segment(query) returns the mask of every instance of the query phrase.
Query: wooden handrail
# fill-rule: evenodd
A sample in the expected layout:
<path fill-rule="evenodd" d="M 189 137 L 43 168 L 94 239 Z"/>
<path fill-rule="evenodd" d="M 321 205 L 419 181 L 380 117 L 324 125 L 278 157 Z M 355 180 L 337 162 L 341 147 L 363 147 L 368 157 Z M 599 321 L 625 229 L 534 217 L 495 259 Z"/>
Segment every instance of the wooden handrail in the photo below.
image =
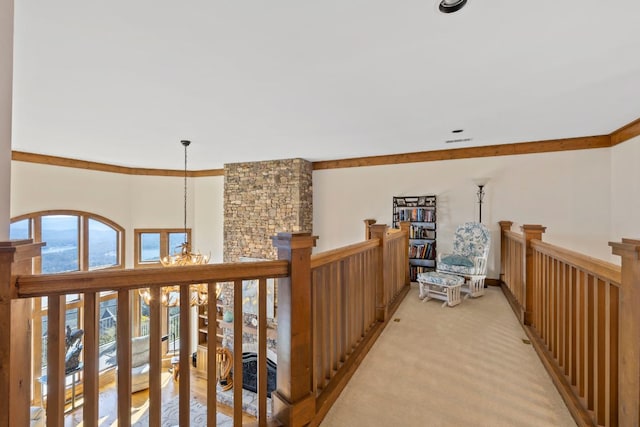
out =
<path fill-rule="evenodd" d="M 97 292 L 111 290 L 133 289 L 137 288 L 198 283 L 231 281 L 247 278 L 249 262 L 238 262 L 236 263 L 213 264 L 168 268 L 164 267 L 143 269 L 134 269 L 35 275 L 22 275 L 16 276 L 16 284 L 19 298 L 26 298 L 87 292 L 92 291 Z M 288 261 L 260 261 L 250 263 L 250 276 L 255 279 L 281 277 L 286 277 L 288 273 Z"/>
<path fill-rule="evenodd" d="M 614 285 L 619 287 L 621 280 L 621 270 L 620 266 L 598 259 L 567 249 L 563 248 L 544 242 L 537 240 L 532 240 L 531 245 L 537 251 L 543 254 L 548 255 L 570 265 L 599 277 L 604 280 L 610 282 Z"/>
<path fill-rule="evenodd" d="M 520 242 L 524 242 L 525 238 L 523 234 L 518 233 L 514 231 L 508 230 L 509 231 L 504 231 L 503 233 L 506 238 Z"/>
<path fill-rule="evenodd" d="M 311 260 L 311 268 L 315 269 L 339 260 L 345 258 L 361 253 L 365 252 L 380 245 L 379 239 L 371 239 L 366 241 L 349 245 L 341 248 L 330 250 L 317 254 L 312 255 Z"/>

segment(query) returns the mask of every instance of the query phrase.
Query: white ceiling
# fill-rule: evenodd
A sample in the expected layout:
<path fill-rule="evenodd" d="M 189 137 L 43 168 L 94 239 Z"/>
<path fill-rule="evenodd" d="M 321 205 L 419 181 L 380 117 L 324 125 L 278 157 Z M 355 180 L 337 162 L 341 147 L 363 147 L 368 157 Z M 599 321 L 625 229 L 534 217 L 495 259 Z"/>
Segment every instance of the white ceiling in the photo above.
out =
<path fill-rule="evenodd" d="M 314 161 L 604 134 L 640 118 L 640 0 L 564 0 L 470 0 L 464 9 L 448 16 L 437 11 L 437 0 L 331 0 L 315 1 L 273 0 L 109 1 L 63 0 L 41 2 L 15 1 L 14 103 L 13 150 L 17 150 L 134 167 L 182 169 L 184 159 L 180 139 L 190 139 L 189 170 L 220 168 L 226 163 L 297 157 Z M 472 138 L 471 142 L 444 144 L 450 138 Z M 461 127 L 463 134 L 450 133 Z"/>

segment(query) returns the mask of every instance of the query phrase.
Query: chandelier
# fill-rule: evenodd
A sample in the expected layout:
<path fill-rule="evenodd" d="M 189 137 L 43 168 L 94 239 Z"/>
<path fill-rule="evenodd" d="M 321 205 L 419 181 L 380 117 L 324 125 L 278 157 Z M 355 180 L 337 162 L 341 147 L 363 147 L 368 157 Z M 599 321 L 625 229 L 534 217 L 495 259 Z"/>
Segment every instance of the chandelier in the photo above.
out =
<path fill-rule="evenodd" d="M 181 140 L 181 143 L 184 147 L 184 235 L 185 241 L 180 246 L 180 251 L 173 255 L 163 257 L 160 261 L 163 267 L 172 267 L 207 264 L 209 260 L 209 255 L 204 255 L 198 252 L 192 253 L 187 231 L 187 147 L 192 143 L 188 140 Z M 208 304 L 208 285 L 205 283 L 190 285 L 190 306 Z M 161 288 L 161 303 L 167 307 L 174 307 L 180 305 L 180 286 L 174 285 Z M 139 293 L 145 303 L 148 305 L 151 299 L 150 290 L 147 288 L 139 289 Z M 218 282 L 216 285 L 216 301 L 220 296 L 222 287 Z"/>

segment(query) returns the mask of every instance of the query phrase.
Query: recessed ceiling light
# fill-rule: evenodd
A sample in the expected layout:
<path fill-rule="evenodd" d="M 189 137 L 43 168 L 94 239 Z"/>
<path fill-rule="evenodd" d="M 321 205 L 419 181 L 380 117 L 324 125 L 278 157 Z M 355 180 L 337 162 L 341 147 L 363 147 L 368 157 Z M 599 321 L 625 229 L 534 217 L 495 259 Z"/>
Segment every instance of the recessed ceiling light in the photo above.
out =
<path fill-rule="evenodd" d="M 439 5 L 439 10 L 444 13 L 452 13 L 457 11 L 461 9 L 467 2 L 467 0 L 441 0 L 441 1 Z"/>

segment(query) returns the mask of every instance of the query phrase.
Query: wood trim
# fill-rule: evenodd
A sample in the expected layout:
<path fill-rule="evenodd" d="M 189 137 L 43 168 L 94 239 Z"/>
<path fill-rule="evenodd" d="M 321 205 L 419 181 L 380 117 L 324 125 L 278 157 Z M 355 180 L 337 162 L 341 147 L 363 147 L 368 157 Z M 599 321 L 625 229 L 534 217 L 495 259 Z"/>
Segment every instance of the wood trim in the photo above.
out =
<path fill-rule="evenodd" d="M 17 275 L 15 281 L 18 291 L 18 297 L 23 298 L 81 293 L 92 291 L 104 291 L 130 289 L 145 287 L 176 285 L 198 283 L 227 281 L 252 277 L 256 279 L 288 277 L 289 271 L 289 265 L 287 261 L 261 261 L 257 262 L 243 262 L 177 267 L 160 267 L 144 269 L 99 270 L 88 272 L 80 272 L 34 275 Z"/>
<path fill-rule="evenodd" d="M 565 403 L 574 420 L 579 427 L 589 427 L 594 425 L 587 410 L 585 410 L 580 401 L 572 391 L 572 387 L 567 380 L 563 372 L 558 368 L 553 356 L 545 347 L 544 343 L 530 326 L 523 325 L 523 328 L 540 359 Z"/>
<path fill-rule="evenodd" d="M 159 267 L 162 265 L 160 260 L 156 261 L 141 261 L 141 243 L 140 241 L 142 234 L 160 234 L 160 253 L 159 255 L 160 259 L 169 256 L 171 252 L 171 248 L 169 248 L 169 234 L 186 232 L 184 228 L 136 228 L 134 231 L 134 268 L 146 268 Z M 191 228 L 186 228 L 187 242 L 191 242 Z"/>
<path fill-rule="evenodd" d="M 632 122 L 611 133 L 611 146 L 614 146 L 640 135 L 640 118 Z"/>
<path fill-rule="evenodd" d="M 599 148 L 611 147 L 611 139 L 609 135 L 601 135 L 593 136 L 508 144 L 428 151 L 379 156 L 372 156 L 338 160 L 313 162 L 313 169 L 318 170 L 355 167 L 374 166 L 447 160 L 515 155 Z"/>
<path fill-rule="evenodd" d="M 398 164 L 460 159 L 515 155 L 612 147 L 636 136 L 640 135 L 640 118 L 608 134 L 602 135 L 513 143 L 487 146 L 459 148 L 376 156 L 372 156 L 313 162 L 313 170 L 318 170 Z M 17 151 L 12 151 L 12 160 L 25 162 L 106 172 L 134 175 L 184 177 L 184 170 L 179 170 L 125 167 L 103 163 L 39 154 Z M 187 177 L 201 177 L 224 176 L 224 168 L 187 171 Z"/>
<path fill-rule="evenodd" d="M 66 167 L 97 171 L 133 175 L 177 177 L 184 177 L 184 170 L 159 169 L 145 168 L 137 168 L 113 165 L 109 164 L 48 155 L 39 154 L 17 151 L 12 151 L 12 160 L 54 166 Z M 187 171 L 187 177 L 224 176 L 224 169 L 208 169 L 210 170 Z"/>

